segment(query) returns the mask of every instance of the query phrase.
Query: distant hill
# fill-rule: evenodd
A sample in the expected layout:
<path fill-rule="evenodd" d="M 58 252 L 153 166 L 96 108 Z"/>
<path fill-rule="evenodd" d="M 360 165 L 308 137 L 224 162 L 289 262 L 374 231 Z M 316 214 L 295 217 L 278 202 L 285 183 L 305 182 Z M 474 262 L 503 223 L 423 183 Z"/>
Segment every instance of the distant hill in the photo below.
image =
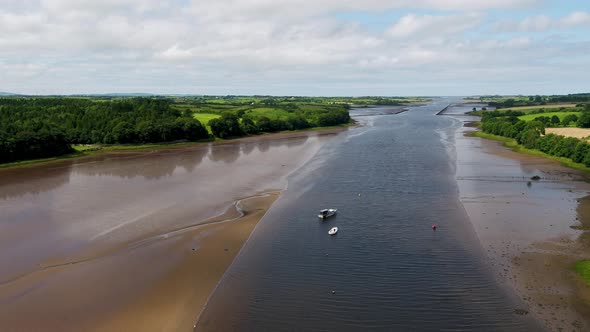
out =
<path fill-rule="evenodd" d="M 7 92 L 1 92 L 0 90 L 0 96 L 13 96 L 18 94 Z"/>
<path fill-rule="evenodd" d="M 99 94 L 85 94 L 71 95 L 74 96 L 88 96 L 107 97 L 146 97 L 155 96 L 155 94 L 149 93 L 103 93 Z"/>

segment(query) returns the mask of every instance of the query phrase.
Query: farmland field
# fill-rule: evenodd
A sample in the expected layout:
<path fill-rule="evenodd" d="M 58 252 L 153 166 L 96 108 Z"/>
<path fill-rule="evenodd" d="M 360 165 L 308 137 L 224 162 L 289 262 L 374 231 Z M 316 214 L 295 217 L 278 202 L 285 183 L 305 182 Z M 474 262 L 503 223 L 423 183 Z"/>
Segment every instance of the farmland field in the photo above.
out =
<path fill-rule="evenodd" d="M 563 112 L 555 112 L 539 113 L 529 114 L 517 117 L 521 120 L 527 121 L 531 121 L 538 117 L 543 116 L 551 118 L 551 117 L 555 115 L 559 117 L 560 121 L 562 121 L 565 116 L 573 114 L 579 117 L 581 113 L 582 112 L 567 112 L 561 111 Z"/>

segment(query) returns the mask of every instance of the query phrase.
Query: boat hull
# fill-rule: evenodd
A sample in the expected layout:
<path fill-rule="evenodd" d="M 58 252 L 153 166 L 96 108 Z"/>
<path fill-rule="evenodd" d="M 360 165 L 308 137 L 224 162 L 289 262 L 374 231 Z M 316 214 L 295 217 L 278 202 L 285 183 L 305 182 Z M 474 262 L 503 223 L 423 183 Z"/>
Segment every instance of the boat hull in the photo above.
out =
<path fill-rule="evenodd" d="M 322 213 L 318 214 L 318 218 L 323 219 L 325 219 L 335 215 L 337 211 L 336 209 L 330 209 L 324 214 Z"/>

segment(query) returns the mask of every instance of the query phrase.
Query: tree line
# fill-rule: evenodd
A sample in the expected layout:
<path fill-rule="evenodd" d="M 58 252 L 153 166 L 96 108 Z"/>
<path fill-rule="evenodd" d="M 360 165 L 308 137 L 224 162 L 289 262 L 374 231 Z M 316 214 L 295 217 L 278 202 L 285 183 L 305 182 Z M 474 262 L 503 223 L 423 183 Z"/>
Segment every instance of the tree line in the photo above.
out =
<path fill-rule="evenodd" d="M 136 144 L 166 142 L 182 140 L 194 141 L 209 138 L 210 135 L 204 125 L 194 118 L 191 110 L 179 110 L 171 99 L 156 97 L 141 97 L 112 99 L 104 98 L 64 97 L 8 97 L 0 99 L 0 163 L 4 163 L 30 159 L 53 157 L 73 152 L 71 144 Z M 286 116 L 276 117 L 260 115 L 255 117 L 242 110 L 231 110 L 221 113 L 221 117 L 210 121 L 209 125 L 214 136 L 221 138 L 229 138 L 275 131 L 303 129 L 321 126 L 329 126 L 348 123 L 350 119 L 347 105 L 302 105 L 294 103 L 284 103 L 278 107 L 288 112 Z"/>
<path fill-rule="evenodd" d="M 581 93 L 579 94 L 558 95 L 546 96 L 542 96 L 538 95 L 534 96 L 528 96 L 528 98 L 509 98 L 504 100 L 498 101 L 490 101 L 488 105 L 498 108 L 506 108 L 522 106 L 530 106 L 545 105 L 553 103 L 590 103 L 590 93 Z"/>
<path fill-rule="evenodd" d="M 197 140 L 207 138 L 209 135 L 205 127 L 188 113 L 184 113 L 171 108 L 169 100 L 161 98 L 130 98 L 119 100 L 94 100 L 86 98 L 72 98 L 57 97 L 53 98 L 0 98 L 0 163 L 29 159 L 58 156 L 72 151 L 71 144 L 117 144 L 166 142 L 180 140 Z"/>
<path fill-rule="evenodd" d="M 326 106 L 321 109 L 300 110 L 297 108 L 290 109 L 291 112 L 285 118 L 270 118 L 266 116 L 253 117 L 249 114 L 243 111 L 234 112 L 230 111 L 222 113 L 221 117 L 209 121 L 209 125 L 214 136 L 221 138 L 241 137 L 241 136 L 258 134 L 262 132 L 274 132 L 288 130 L 295 130 L 316 127 L 333 126 L 350 122 L 350 116 L 347 107 L 343 106 Z"/>
<path fill-rule="evenodd" d="M 501 112 L 497 113 L 482 117 L 482 129 L 485 133 L 512 138 L 525 147 L 525 148 L 538 150 L 553 156 L 569 158 L 575 162 L 590 167 L 590 145 L 586 141 L 571 137 L 566 137 L 553 134 L 544 135 L 546 126 L 543 122 L 538 120 L 528 121 L 519 120 L 516 116 L 500 116 Z M 578 121 L 584 118 L 590 119 L 590 112 L 583 112 Z"/>

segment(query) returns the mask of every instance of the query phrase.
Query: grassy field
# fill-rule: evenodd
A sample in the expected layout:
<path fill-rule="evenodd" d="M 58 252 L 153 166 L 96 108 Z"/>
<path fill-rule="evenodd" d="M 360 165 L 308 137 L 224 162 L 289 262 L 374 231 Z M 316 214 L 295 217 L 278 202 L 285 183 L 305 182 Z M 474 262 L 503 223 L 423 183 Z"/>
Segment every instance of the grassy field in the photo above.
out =
<path fill-rule="evenodd" d="M 196 119 L 204 125 L 208 125 L 206 124 L 212 119 L 219 118 L 220 116 L 219 114 L 205 113 L 194 113 L 192 117 Z"/>
<path fill-rule="evenodd" d="M 563 107 L 566 108 L 575 108 L 577 104 L 573 104 L 570 103 L 566 104 L 549 104 L 541 106 L 523 106 L 517 107 L 503 108 L 498 110 L 509 110 L 520 111 L 537 110 L 542 108 L 546 110 L 551 109 L 558 109 Z"/>
<path fill-rule="evenodd" d="M 210 134 L 212 134 L 211 128 L 208 124 L 211 119 L 219 118 L 220 116 L 219 114 L 207 113 L 193 113 L 193 118 L 197 119 L 202 124 L 204 125 L 209 133 Z"/>
<path fill-rule="evenodd" d="M 573 114 L 579 117 L 581 114 L 581 112 L 565 111 L 562 111 L 558 112 L 549 112 L 539 113 L 529 114 L 517 117 L 521 120 L 527 121 L 531 121 L 538 117 L 543 116 L 551 118 L 551 117 L 555 115 L 556 116 L 562 121 L 565 116 L 568 115 Z"/>
<path fill-rule="evenodd" d="M 504 112 L 511 111 L 516 111 L 524 113 L 526 115 L 534 115 L 534 117 L 541 116 L 548 116 L 545 114 L 552 113 L 560 113 L 577 112 L 576 115 L 583 110 L 581 108 L 573 107 L 566 107 L 549 105 L 549 107 L 541 107 L 537 106 L 522 108 L 514 107 L 516 108 L 508 108 L 493 110 L 483 110 L 471 111 L 467 113 L 470 115 L 482 116 L 483 113 L 490 111 Z"/>
<path fill-rule="evenodd" d="M 245 112 L 254 119 L 256 119 L 262 116 L 266 116 L 270 119 L 277 119 L 286 118 L 290 113 L 284 110 L 275 108 L 256 108 Z"/>
<path fill-rule="evenodd" d="M 208 122 L 213 119 L 218 118 L 221 116 L 219 114 L 209 113 L 193 113 L 193 118 L 197 119 L 200 122 L 204 125 L 208 126 Z"/>
<path fill-rule="evenodd" d="M 590 284 L 590 261 L 586 260 L 582 260 L 577 262 L 574 267 L 574 271 L 580 275 L 584 281 L 588 284 Z"/>
<path fill-rule="evenodd" d="M 515 139 L 490 134 L 479 131 L 474 132 L 472 136 L 503 142 L 503 145 L 510 148 L 514 151 L 536 156 L 538 156 L 550 159 L 560 162 L 564 166 L 585 171 L 590 172 L 590 167 L 586 167 L 585 165 L 575 162 L 568 158 L 558 157 L 549 155 L 537 150 L 528 149 L 521 145 L 517 143 Z"/>

